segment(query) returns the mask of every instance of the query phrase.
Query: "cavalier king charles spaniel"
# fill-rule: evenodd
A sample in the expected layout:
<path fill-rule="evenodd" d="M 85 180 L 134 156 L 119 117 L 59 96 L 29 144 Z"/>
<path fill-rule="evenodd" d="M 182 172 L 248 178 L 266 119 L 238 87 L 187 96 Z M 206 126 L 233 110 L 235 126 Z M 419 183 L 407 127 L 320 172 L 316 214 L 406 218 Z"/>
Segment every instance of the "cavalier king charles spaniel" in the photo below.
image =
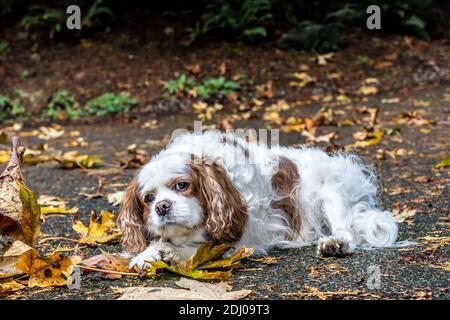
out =
<path fill-rule="evenodd" d="M 139 171 L 127 188 L 118 217 L 118 225 L 122 232 L 122 243 L 126 252 L 132 257 L 130 267 L 147 268 L 149 261 L 162 261 L 173 262 L 183 260 L 191 256 L 202 243 L 212 241 L 230 244 L 229 254 L 243 246 L 254 248 L 256 254 L 265 254 L 272 248 L 290 248 L 316 244 L 318 254 L 325 256 L 343 256 L 356 250 L 396 246 L 398 227 L 391 213 L 380 209 L 378 202 L 378 185 L 375 173 L 355 155 L 342 153 L 330 155 L 316 148 L 269 146 L 255 142 L 249 142 L 235 134 L 207 131 L 202 133 L 188 133 L 174 138 L 167 146 Z"/>

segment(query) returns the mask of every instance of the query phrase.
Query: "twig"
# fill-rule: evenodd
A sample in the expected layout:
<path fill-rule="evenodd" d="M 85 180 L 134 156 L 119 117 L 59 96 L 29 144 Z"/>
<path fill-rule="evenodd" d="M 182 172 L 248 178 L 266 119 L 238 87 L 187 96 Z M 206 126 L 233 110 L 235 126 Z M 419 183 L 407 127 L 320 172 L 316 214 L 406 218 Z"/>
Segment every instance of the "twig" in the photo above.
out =
<path fill-rule="evenodd" d="M 91 267 L 80 265 L 75 265 L 75 266 L 80 268 L 83 269 L 100 272 L 106 273 L 123 275 L 134 276 L 139 276 L 139 273 L 122 272 L 118 271 L 108 270 Z"/>
<path fill-rule="evenodd" d="M 37 243 L 42 244 L 45 242 L 52 240 L 63 240 L 75 242 L 79 243 L 79 240 L 72 239 L 60 236 L 57 236 L 53 237 L 49 237 L 41 239 L 41 240 Z"/>

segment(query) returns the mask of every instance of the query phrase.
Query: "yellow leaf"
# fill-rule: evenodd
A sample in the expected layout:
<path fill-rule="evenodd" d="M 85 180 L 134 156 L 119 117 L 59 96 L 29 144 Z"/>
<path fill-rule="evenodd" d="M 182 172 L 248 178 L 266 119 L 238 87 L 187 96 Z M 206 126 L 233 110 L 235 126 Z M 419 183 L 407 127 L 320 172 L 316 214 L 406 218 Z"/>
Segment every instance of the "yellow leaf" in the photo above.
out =
<path fill-rule="evenodd" d="M 9 158 L 9 152 L 5 150 L 0 150 L 0 163 L 4 163 L 8 162 Z"/>
<path fill-rule="evenodd" d="M 443 169 L 449 167 L 450 167 L 450 157 L 446 157 L 435 166 L 437 170 L 438 169 Z"/>
<path fill-rule="evenodd" d="M 71 151 L 73 152 L 68 152 L 62 155 L 63 156 L 57 155 L 54 156 L 54 160 L 58 161 L 62 166 L 69 169 L 76 168 L 90 169 L 103 162 L 100 157 L 96 155 L 91 156 L 83 154 L 79 154 L 75 151 Z"/>
<path fill-rule="evenodd" d="M 151 262 L 152 266 L 147 269 L 148 275 L 152 277 L 156 275 L 157 270 L 161 269 L 165 269 L 177 274 L 190 278 L 202 280 L 227 280 L 231 275 L 232 269 L 238 265 L 239 261 L 249 256 L 253 253 L 253 249 L 244 247 L 235 252 L 232 256 L 224 259 L 217 259 L 225 253 L 229 249 L 227 245 L 223 244 L 214 247 L 212 243 L 207 243 L 200 246 L 197 250 L 196 254 L 192 256 L 187 260 L 170 266 L 163 261 Z M 220 271 L 208 271 L 212 269 L 220 269 Z"/>
<path fill-rule="evenodd" d="M 73 214 L 78 212 L 78 207 L 74 207 L 70 209 L 67 209 L 65 205 L 61 205 L 56 207 L 54 206 L 45 206 L 41 207 L 41 215 L 47 215 L 66 214 Z"/>
<path fill-rule="evenodd" d="M 0 294 L 2 293 L 16 291 L 25 288 L 25 286 L 19 283 L 14 280 L 8 280 L 10 281 L 2 282 L 0 280 Z"/>
<path fill-rule="evenodd" d="M 382 132 L 378 131 L 373 134 L 373 138 L 367 140 L 361 141 L 357 141 L 353 144 L 345 146 L 346 151 L 347 150 L 351 150 L 355 148 L 362 147 L 366 147 L 377 144 L 381 141 L 382 136 Z"/>
<path fill-rule="evenodd" d="M 274 111 L 270 112 L 266 112 L 263 116 L 263 120 L 272 122 L 276 124 L 281 125 L 283 121 L 283 119 L 278 112 Z"/>
<path fill-rule="evenodd" d="M 298 81 L 293 81 L 288 85 L 302 88 L 311 83 L 316 81 L 316 79 L 312 77 L 308 74 L 306 72 L 303 72 L 299 73 L 295 73 L 290 76 L 294 78 Z"/>
<path fill-rule="evenodd" d="M 32 249 L 31 247 L 19 240 L 16 240 L 11 246 L 0 258 L 0 279 L 8 278 L 23 274 L 22 270 L 17 269 L 16 264 L 20 256 L 24 253 Z"/>
<path fill-rule="evenodd" d="M 95 211 L 91 211 L 90 220 L 89 226 L 85 226 L 81 221 L 77 221 L 73 224 L 72 228 L 81 236 L 79 242 L 83 244 L 94 245 L 112 242 L 118 240 L 122 234 L 118 230 L 117 226 L 115 222 L 114 216 L 111 212 L 105 211 L 101 211 L 100 216 L 100 222 L 96 222 L 96 216 Z"/>
<path fill-rule="evenodd" d="M 82 260 L 80 256 L 65 257 L 57 253 L 51 255 L 46 257 L 40 257 L 35 249 L 32 249 L 21 255 L 15 266 L 29 276 L 28 285 L 30 287 L 41 287 L 64 286 L 72 282 L 71 277 L 74 265 L 78 264 Z"/>
<path fill-rule="evenodd" d="M 372 86 L 363 86 L 359 88 L 357 92 L 360 95 L 373 95 L 377 93 L 378 91 L 378 89 L 376 87 Z"/>

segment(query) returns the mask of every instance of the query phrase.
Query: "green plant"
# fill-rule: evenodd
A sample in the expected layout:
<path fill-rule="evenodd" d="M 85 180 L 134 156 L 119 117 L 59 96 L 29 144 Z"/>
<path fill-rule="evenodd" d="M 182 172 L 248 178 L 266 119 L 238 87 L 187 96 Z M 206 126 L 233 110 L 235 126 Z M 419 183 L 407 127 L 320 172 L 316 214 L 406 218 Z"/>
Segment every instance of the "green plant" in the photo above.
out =
<path fill-rule="evenodd" d="M 73 96 L 69 94 L 68 90 L 58 90 L 52 97 L 48 105 L 44 111 L 44 115 L 54 120 L 76 119 L 80 117 L 83 113 L 78 104 L 75 100 Z"/>
<path fill-rule="evenodd" d="M 12 100 L 6 96 L 2 95 L 0 95 L 0 122 L 1 122 L 15 118 L 19 115 L 24 113 L 25 112 L 25 108 L 20 104 L 20 97 L 16 97 L 16 98 Z"/>
<path fill-rule="evenodd" d="M 239 84 L 233 81 L 228 81 L 223 77 L 219 77 L 217 78 L 204 80 L 200 85 L 194 87 L 194 89 L 198 95 L 204 98 L 209 98 L 214 95 L 222 96 L 235 91 L 240 88 Z"/>
<path fill-rule="evenodd" d="M 324 53 L 337 50 L 346 44 L 345 34 L 342 25 L 338 23 L 316 24 L 309 21 L 304 21 L 297 30 L 284 34 L 278 42 L 278 47 L 285 49 L 308 50 L 315 50 L 320 53 Z"/>
<path fill-rule="evenodd" d="M 9 43 L 6 41 L 1 40 L 0 43 L 0 54 L 2 54 L 6 52 L 9 48 Z"/>
<path fill-rule="evenodd" d="M 65 10 L 70 3 L 63 1 L 60 6 L 62 9 L 44 6 L 35 5 L 30 7 L 28 14 L 22 18 L 21 23 L 22 27 L 27 30 L 35 29 L 49 31 L 49 37 L 52 38 L 58 33 L 63 33 L 67 34 L 71 31 L 66 28 L 66 20 L 68 16 Z M 87 9 L 82 10 L 81 21 L 81 30 L 85 30 L 96 29 L 102 27 L 104 19 L 107 16 L 113 17 L 113 13 L 108 7 L 101 5 L 103 0 L 95 0 Z M 73 33 L 79 36 L 79 32 Z"/>
<path fill-rule="evenodd" d="M 198 85 L 194 79 L 190 78 L 183 74 L 176 79 L 167 81 L 165 84 L 165 88 L 168 93 L 173 95 L 184 94 L 191 92 L 194 92 L 203 98 L 209 98 L 213 96 L 222 96 L 235 91 L 241 87 L 237 82 L 226 80 L 223 76 L 219 77 L 205 80 Z"/>
<path fill-rule="evenodd" d="M 434 0 L 364 0 L 357 3 L 353 3 L 347 4 L 342 8 L 327 15 L 325 21 L 333 21 L 341 23 L 347 26 L 357 25 L 361 26 L 365 26 L 366 19 L 365 10 L 369 5 L 377 5 L 381 8 L 382 23 L 382 30 L 388 31 L 412 33 L 427 40 L 431 39 L 426 29 L 426 23 L 421 17 L 431 5 Z"/>
<path fill-rule="evenodd" d="M 267 31 L 264 24 L 267 20 L 272 19 L 271 9 L 272 5 L 272 0 L 245 0 L 241 1 L 223 0 L 213 0 L 207 6 L 207 12 L 201 17 L 201 21 L 196 23 L 190 35 L 190 40 L 194 41 L 200 36 L 215 31 L 220 31 L 228 33 L 239 38 L 246 38 L 253 41 L 257 38 L 267 36 Z"/>
<path fill-rule="evenodd" d="M 176 79 L 165 82 L 165 88 L 168 92 L 169 94 L 176 95 L 183 92 L 187 92 L 191 90 L 196 84 L 194 79 L 190 78 L 189 78 L 184 74 L 183 74 Z"/>
<path fill-rule="evenodd" d="M 117 95 L 113 93 L 107 93 L 103 95 L 93 99 L 87 102 L 87 109 L 88 113 L 97 115 L 98 116 L 103 116 L 109 114 L 113 114 L 125 111 L 133 106 L 137 105 L 137 100 L 130 98 L 129 93 L 123 92 Z"/>

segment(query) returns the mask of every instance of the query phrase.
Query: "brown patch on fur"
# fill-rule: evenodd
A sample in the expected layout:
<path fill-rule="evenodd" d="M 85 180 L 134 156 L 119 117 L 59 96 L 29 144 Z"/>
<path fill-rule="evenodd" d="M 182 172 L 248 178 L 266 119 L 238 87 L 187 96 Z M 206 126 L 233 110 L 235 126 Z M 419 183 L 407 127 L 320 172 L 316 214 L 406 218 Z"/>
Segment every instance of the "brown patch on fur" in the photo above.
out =
<path fill-rule="evenodd" d="M 272 205 L 273 208 L 283 210 L 288 216 L 290 218 L 291 228 L 295 230 L 298 235 L 300 233 L 301 225 L 301 218 L 299 214 L 299 209 L 294 198 L 292 193 L 299 182 L 300 177 L 295 164 L 289 159 L 284 157 L 280 157 L 278 170 L 272 177 L 272 187 L 281 199 L 273 202 Z"/>
<path fill-rule="evenodd" d="M 166 188 L 167 187 L 171 189 L 175 189 L 175 185 L 180 182 L 185 182 L 189 183 L 189 187 L 186 190 L 178 192 L 187 197 L 191 197 L 195 196 L 195 188 L 191 177 L 184 176 L 180 176 L 180 177 L 173 178 L 169 180 L 166 184 Z"/>
<path fill-rule="evenodd" d="M 194 158 L 190 165 L 192 170 L 192 180 L 196 195 L 203 207 L 205 214 L 205 228 L 214 240 L 231 243 L 238 241 L 242 236 L 248 218 L 247 211 L 247 207 L 238 191 L 234 186 L 228 177 L 224 168 L 210 159 L 205 157 L 201 159 Z"/>
<path fill-rule="evenodd" d="M 144 221 L 146 221 L 146 216 L 148 216 L 148 211 L 139 195 L 137 177 L 135 177 L 127 187 L 117 220 L 117 224 L 122 232 L 122 239 L 121 241 L 123 246 L 126 251 L 132 254 L 136 254 L 144 250 L 147 244 L 145 225 Z"/>

